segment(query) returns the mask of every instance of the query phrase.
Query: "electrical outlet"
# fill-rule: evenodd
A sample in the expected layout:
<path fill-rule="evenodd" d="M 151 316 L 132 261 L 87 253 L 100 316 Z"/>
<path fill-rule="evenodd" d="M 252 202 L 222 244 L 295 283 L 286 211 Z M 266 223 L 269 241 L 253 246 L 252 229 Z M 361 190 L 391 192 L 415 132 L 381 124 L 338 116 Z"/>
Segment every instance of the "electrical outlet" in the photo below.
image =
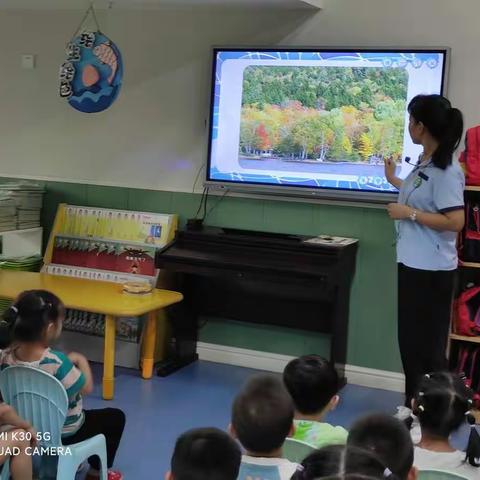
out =
<path fill-rule="evenodd" d="M 21 56 L 21 64 L 23 69 L 34 69 L 35 67 L 35 55 L 31 54 L 26 54 Z"/>

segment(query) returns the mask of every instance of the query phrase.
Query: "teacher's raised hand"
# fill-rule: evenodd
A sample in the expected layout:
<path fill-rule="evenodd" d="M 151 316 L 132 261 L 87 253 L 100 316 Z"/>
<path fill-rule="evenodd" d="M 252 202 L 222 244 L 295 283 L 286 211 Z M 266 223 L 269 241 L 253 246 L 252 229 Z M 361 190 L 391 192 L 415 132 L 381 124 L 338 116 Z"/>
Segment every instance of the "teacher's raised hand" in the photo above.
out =
<path fill-rule="evenodd" d="M 387 179 L 392 178 L 395 176 L 396 168 L 396 162 L 391 158 L 386 158 L 384 162 L 384 165 L 385 175 Z"/>
<path fill-rule="evenodd" d="M 397 165 L 395 160 L 391 158 L 386 158 L 384 162 L 384 166 L 385 176 L 388 182 L 396 188 L 400 189 L 402 184 L 402 180 L 396 176 L 396 171 Z"/>

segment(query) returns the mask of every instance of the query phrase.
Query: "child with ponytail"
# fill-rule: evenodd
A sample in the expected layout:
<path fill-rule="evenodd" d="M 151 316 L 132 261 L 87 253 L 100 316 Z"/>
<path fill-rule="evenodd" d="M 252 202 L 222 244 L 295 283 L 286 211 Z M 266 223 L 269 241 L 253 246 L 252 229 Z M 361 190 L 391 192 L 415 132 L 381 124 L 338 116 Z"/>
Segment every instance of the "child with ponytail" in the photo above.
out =
<path fill-rule="evenodd" d="M 418 391 L 412 402 L 413 412 L 418 418 L 422 434 L 420 442 L 415 446 L 414 465 L 420 470 L 441 470 L 460 475 L 472 480 L 480 478 L 480 438 L 475 427 L 475 418 L 470 413 L 473 403 L 473 393 L 458 375 L 447 372 L 425 374 L 421 380 Z M 471 424 L 471 430 L 467 447 L 465 452 L 457 450 L 450 444 L 450 436 L 466 423 Z"/>
<path fill-rule="evenodd" d="M 306 457 L 298 466 L 296 471 L 291 478 L 291 480 L 317 480 L 323 478 L 343 480 L 366 479 L 382 479 L 397 480 L 397 478 L 382 462 L 373 452 L 356 447 L 350 446 L 335 445 L 326 447 L 315 451 Z"/>
<path fill-rule="evenodd" d="M 83 395 L 91 393 L 93 389 L 93 378 L 88 361 L 83 355 L 73 352 L 67 355 L 59 351 L 53 350 L 50 346 L 61 334 L 65 309 L 60 299 L 50 292 L 39 290 L 23 292 L 6 312 L 0 324 L 0 362 L 1 370 L 16 365 L 25 365 L 44 370 L 59 380 L 65 387 L 69 402 L 67 416 L 62 435 L 62 443 L 66 445 L 79 442 L 98 434 L 104 434 L 106 438 L 108 468 L 112 466 L 125 424 L 125 415 L 121 410 L 113 408 L 90 410 L 83 410 Z M 99 477 L 99 462 L 97 456 L 89 458 L 90 469 L 86 479 L 93 480 Z M 123 478 L 119 472 L 108 470 L 108 480 L 119 480 Z"/>

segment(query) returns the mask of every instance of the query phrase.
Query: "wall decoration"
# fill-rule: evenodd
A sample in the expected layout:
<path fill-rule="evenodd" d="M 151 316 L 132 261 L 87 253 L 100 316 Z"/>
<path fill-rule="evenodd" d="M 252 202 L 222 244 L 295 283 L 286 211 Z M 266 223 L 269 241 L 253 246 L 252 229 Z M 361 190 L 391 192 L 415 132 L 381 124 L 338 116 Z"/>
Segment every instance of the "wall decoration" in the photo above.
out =
<path fill-rule="evenodd" d="M 104 34 L 100 30 L 93 6 L 90 6 L 76 32 L 66 47 L 67 58 L 60 68 L 60 96 L 68 100 L 69 104 L 77 110 L 86 113 L 94 113 L 103 111 L 110 107 L 117 98 L 121 88 L 123 76 L 123 66 L 121 54 L 117 46 Z M 96 27 L 92 32 L 83 28 L 90 16 L 94 21 Z"/>

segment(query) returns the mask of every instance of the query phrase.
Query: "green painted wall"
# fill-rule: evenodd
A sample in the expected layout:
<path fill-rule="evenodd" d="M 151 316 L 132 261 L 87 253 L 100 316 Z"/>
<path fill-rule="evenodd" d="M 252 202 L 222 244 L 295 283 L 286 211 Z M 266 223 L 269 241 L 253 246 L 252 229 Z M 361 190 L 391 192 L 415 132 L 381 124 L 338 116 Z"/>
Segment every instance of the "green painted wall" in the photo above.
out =
<path fill-rule="evenodd" d="M 349 364 L 386 370 L 401 371 L 399 356 L 396 344 L 396 272 L 393 225 L 383 210 L 240 198 L 225 197 L 210 214 L 205 223 L 212 225 L 300 234 L 334 234 L 355 237 L 360 240 L 356 273 L 351 296 L 348 360 Z M 186 219 L 195 215 L 200 196 L 196 194 L 166 192 L 54 182 L 46 182 L 47 191 L 43 215 L 44 226 L 49 229 L 53 221 L 58 203 L 64 202 L 72 204 L 180 214 L 182 226 Z M 296 330 L 221 320 L 211 320 L 203 328 L 200 335 L 201 341 L 291 355 L 297 355 L 314 352 L 328 355 L 328 338 L 323 335 Z M 218 200 L 218 196 L 209 200 L 209 208 Z"/>

